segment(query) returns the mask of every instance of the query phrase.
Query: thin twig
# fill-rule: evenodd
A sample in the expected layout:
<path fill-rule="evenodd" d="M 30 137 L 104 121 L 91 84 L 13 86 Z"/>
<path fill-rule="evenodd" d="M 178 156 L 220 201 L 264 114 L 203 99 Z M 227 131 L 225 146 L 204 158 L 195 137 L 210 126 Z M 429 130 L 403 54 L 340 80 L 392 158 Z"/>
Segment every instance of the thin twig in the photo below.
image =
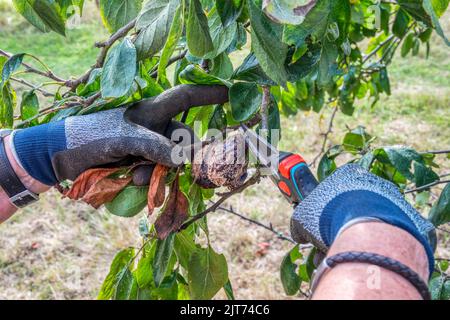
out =
<path fill-rule="evenodd" d="M 126 25 L 121 28 L 116 32 L 107 40 L 103 42 L 96 43 L 95 46 L 102 49 L 101 50 L 96 59 L 96 63 L 80 77 L 78 79 L 74 79 L 66 81 L 65 84 L 66 86 L 71 88 L 72 90 L 76 88 L 79 84 L 84 83 L 89 79 L 91 73 L 94 69 L 102 67 L 106 57 L 108 51 L 113 44 L 118 40 L 126 35 L 135 25 L 137 19 L 133 19 Z"/>
<path fill-rule="evenodd" d="M 394 39 L 395 36 L 394 35 L 390 35 L 389 37 L 382 42 L 376 47 L 366 56 L 363 58 L 362 63 L 363 64 L 366 62 L 382 48 L 387 44 Z"/>
<path fill-rule="evenodd" d="M 235 189 L 222 195 L 220 199 L 208 208 L 202 212 L 198 214 L 193 216 L 188 220 L 182 224 L 178 231 L 181 231 L 185 229 L 190 225 L 196 221 L 206 216 L 208 213 L 216 211 L 222 203 L 235 194 L 243 191 L 247 188 L 254 184 L 259 182 L 261 176 L 259 172 L 257 172 L 242 185 Z"/>
<path fill-rule="evenodd" d="M 274 228 L 273 227 L 271 223 L 267 225 L 261 222 L 254 220 L 243 215 L 235 211 L 231 205 L 230 208 L 222 207 L 224 206 L 220 206 L 216 209 L 221 210 L 230 213 L 246 221 L 259 226 L 274 233 L 277 237 L 277 238 L 288 241 L 294 244 L 296 244 L 296 242 L 291 238 L 287 236 L 280 231 L 279 231 Z"/>
<path fill-rule="evenodd" d="M 338 109 L 339 108 L 335 107 L 331 116 L 330 119 L 327 131 L 322 135 L 324 136 L 320 152 L 316 155 L 312 161 L 311 160 L 310 166 L 315 166 L 316 162 L 325 151 L 325 150 L 329 135 L 332 133 L 333 123 L 338 110 Z"/>
<path fill-rule="evenodd" d="M 417 188 L 407 190 L 404 192 L 405 194 L 422 191 L 423 190 L 425 190 L 433 186 L 440 185 L 438 184 L 450 183 L 450 180 L 439 180 Z"/>
<path fill-rule="evenodd" d="M 450 152 L 450 150 L 438 150 L 434 151 L 426 151 L 419 153 L 422 154 L 435 154 L 433 155 L 442 154 L 449 154 Z"/>
<path fill-rule="evenodd" d="M 175 56 L 170 58 L 167 64 L 167 67 L 174 63 L 175 62 L 184 58 L 187 53 L 187 50 L 184 50 L 179 54 Z M 156 78 L 158 74 L 157 67 L 156 69 L 156 70 L 150 73 L 150 75 L 152 78 Z M 158 66 L 154 66 L 156 67 Z"/>
<path fill-rule="evenodd" d="M 52 97 L 55 95 L 43 89 L 36 85 L 34 85 L 31 83 L 23 79 L 13 77 L 9 78 L 14 81 L 22 84 L 31 88 L 36 91 L 40 92 L 43 96 L 48 97 Z"/>
<path fill-rule="evenodd" d="M 35 73 L 36 74 L 49 78 L 58 82 L 64 83 L 67 81 L 56 75 L 52 72 L 54 71 L 49 70 L 46 72 L 39 70 L 28 64 L 22 61 L 22 63 L 21 63 L 25 68 L 27 72 Z M 0 50 L 0 55 L 2 55 L 8 58 L 12 57 L 14 55 L 12 54 L 7 52 L 1 49 Z"/>
<path fill-rule="evenodd" d="M 268 130 L 269 126 L 268 125 L 268 110 L 270 103 L 271 98 L 270 97 L 270 87 L 268 86 L 262 86 L 262 93 L 263 91 L 262 97 L 262 101 L 260 110 L 261 120 L 261 129 L 266 130 Z"/>

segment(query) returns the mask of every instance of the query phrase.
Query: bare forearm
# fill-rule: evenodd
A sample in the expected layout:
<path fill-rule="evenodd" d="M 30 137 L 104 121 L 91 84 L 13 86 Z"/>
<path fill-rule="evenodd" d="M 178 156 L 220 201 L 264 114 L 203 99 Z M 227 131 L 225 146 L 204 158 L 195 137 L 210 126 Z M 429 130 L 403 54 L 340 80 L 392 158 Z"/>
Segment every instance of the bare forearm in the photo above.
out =
<path fill-rule="evenodd" d="M 42 193 L 50 189 L 50 186 L 45 185 L 34 179 L 29 175 L 21 167 L 17 162 L 11 151 L 10 146 L 10 138 L 9 136 L 4 139 L 6 153 L 12 167 L 19 178 L 26 188 L 31 191 L 35 193 Z M 18 209 L 10 202 L 8 197 L 6 193 L 0 187 L 0 224 L 12 216 Z"/>
<path fill-rule="evenodd" d="M 347 263 L 336 266 L 323 276 L 313 296 L 314 299 L 421 299 L 420 295 L 411 283 L 398 274 L 373 265 L 361 263 Z M 380 222 L 368 222 L 354 225 L 338 236 L 329 251 L 328 256 L 347 251 L 361 251 L 375 253 L 392 258 L 408 266 L 420 275 L 423 280 L 428 280 L 428 260 L 423 246 L 409 233 L 396 227 Z"/>

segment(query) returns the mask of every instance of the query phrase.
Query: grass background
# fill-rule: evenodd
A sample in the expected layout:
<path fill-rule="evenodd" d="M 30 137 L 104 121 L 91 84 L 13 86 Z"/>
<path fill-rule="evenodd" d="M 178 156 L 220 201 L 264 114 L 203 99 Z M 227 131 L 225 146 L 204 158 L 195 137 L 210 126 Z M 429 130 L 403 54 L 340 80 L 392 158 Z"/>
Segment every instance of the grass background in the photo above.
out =
<path fill-rule="evenodd" d="M 62 199 L 56 192 L 48 192 L 40 202 L 25 209 L 0 226 L 0 299 L 90 299 L 95 297 L 115 253 L 126 246 L 139 246 L 137 223 L 140 216 L 129 219 L 112 216 L 103 209 L 96 211 L 86 205 Z M 330 144 L 339 143 L 347 130 L 361 124 L 372 134 L 378 137 L 376 145 L 399 144 L 412 146 L 420 150 L 448 149 L 450 145 L 450 59 L 449 50 L 440 38 L 433 36 L 430 57 L 426 59 L 423 47 L 418 57 L 396 58 L 389 69 L 393 95 L 382 99 L 373 109 L 367 101 L 360 102 L 354 117 L 337 114 Z M 286 299 L 279 278 L 279 266 L 285 252 L 291 247 L 289 243 L 276 239 L 272 233 L 256 227 L 230 214 L 218 211 L 209 216 L 212 245 L 225 254 L 229 263 L 230 278 L 238 299 Z M 54 33 L 44 34 L 38 32 L 14 11 L 9 0 L 0 0 L 0 48 L 13 53 L 25 52 L 37 55 L 59 75 L 65 78 L 82 74 L 95 60 L 98 50 L 92 44 L 107 37 L 107 32 L 100 22 L 98 11 L 92 1 L 87 1 L 81 25 L 69 29 L 66 39 Z M 291 210 L 269 180 L 264 182 L 234 197 L 226 203 L 242 214 L 271 225 L 287 234 Z M 307 159 L 312 159 L 320 149 L 322 138 L 320 132 L 326 131 L 331 110 L 326 108 L 320 113 L 299 113 L 296 117 L 282 119 L 282 149 L 300 153 Z M 440 231 L 440 246 L 437 254 L 442 257 L 450 257 L 448 250 L 448 232 Z M 441 173 L 449 173 L 450 162 L 442 156 L 438 158 Z M 448 12 L 441 20 L 447 33 L 450 34 L 450 16 Z M 246 54 L 242 52 L 233 57 L 234 64 L 238 64 Z M 24 88 L 14 82 L 19 97 Z M 441 189 L 434 188 L 431 197 L 437 197 Z M 37 79 L 32 75 L 27 76 L 31 82 Z M 226 298 L 222 291 L 217 297 Z"/>

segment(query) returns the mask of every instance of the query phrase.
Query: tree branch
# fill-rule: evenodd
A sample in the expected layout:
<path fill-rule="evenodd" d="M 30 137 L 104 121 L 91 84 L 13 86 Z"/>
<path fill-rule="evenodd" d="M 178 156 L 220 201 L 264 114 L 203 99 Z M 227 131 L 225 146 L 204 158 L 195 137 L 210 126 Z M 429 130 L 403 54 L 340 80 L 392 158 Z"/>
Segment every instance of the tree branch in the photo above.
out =
<path fill-rule="evenodd" d="M 175 62 L 184 58 L 187 53 L 187 50 L 184 50 L 178 55 L 170 58 L 167 64 L 167 67 L 174 63 Z M 150 73 L 150 75 L 152 78 L 156 78 L 158 74 L 157 67 L 156 65 L 156 70 Z"/>
<path fill-rule="evenodd" d="M 438 184 L 450 183 L 450 180 L 439 180 L 434 182 L 417 188 L 407 190 L 403 193 L 405 194 L 422 191 L 427 189 L 433 186 L 440 185 Z"/>
<path fill-rule="evenodd" d="M 78 79 L 66 80 L 65 85 L 73 90 L 79 85 L 86 82 L 89 78 L 91 73 L 94 69 L 102 67 L 106 57 L 108 51 L 113 44 L 118 40 L 126 35 L 135 25 L 137 19 L 133 19 L 126 25 L 121 28 L 115 33 L 106 41 L 100 42 L 95 43 L 95 47 L 102 48 L 96 59 L 96 63 L 80 77 Z"/>
<path fill-rule="evenodd" d="M 235 194 L 239 193 L 243 191 L 247 188 L 259 182 L 261 176 L 259 172 L 257 172 L 242 185 L 239 187 L 231 191 L 226 193 L 216 202 L 208 208 L 202 212 L 198 214 L 193 216 L 181 225 L 178 231 L 181 231 L 185 229 L 190 225 L 200 219 L 206 216 L 208 213 L 216 211 L 222 203 Z"/>
<path fill-rule="evenodd" d="M 40 92 L 43 96 L 48 97 L 52 97 L 55 95 L 43 89 L 38 86 L 31 83 L 23 79 L 13 77 L 9 78 L 14 81 L 22 84 L 31 88 L 36 91 Z"/>
<path fill-rule="evenodd" d="M 58 82 L 64 83 L 67 81 L 66 80 L 59 77 L 54 74 L 53 71 L 49 70 L 46 72 L 39 70 L 28 64 L 22 61 L 21 65 L 22 64 L 25 68 L 27 73 L 28 72 L 33 73 L 49 78 Z M 0 50 L 0 55 L 2 55 L 8 58 L 8 59 L 14 55 L 12 54 L 7 52 L 1 49 Z"/>
<path fill-rule="evenodd" d="M 450 150 L 438 150 L 434 151 L 426 151 L 419 153 L 422 154 L 436 154 L 434 155 L 443 154 L 449 154 L 450 152 Z"/>
<path fill-rule="evenodd" d="M 376 47 L 366 56 L 363 58 L 362 63 L 363 64 L 366 62 L 381 49 L 387 44 L 394 39 L 395 35 L 390 35 L 389 37 L 382 42 Z"/>
<path fill-rule="evenodd" d="M 287 236 L 280 231 L 279 231 L 274 228 L 273 227 L 271 223 L 268 225 L 264 224 L 260 222 L 247 217 L 233 210 L 233 207 L 228 208 L 221 206 L 220 206 L 216 209 L 221 210 L 230 213 L 246 221 L 259 226 L 274 233 L 277 237 L 277 238 L 288 241 L 294 244 L 296 244 L 296 242 L 291 238 Z M 211 203 L 213 203 L 212 200 Z"/>
<path fill-rule="evenodd" d="M 330 133 L 332 133 L 333 123 L 338 110 L 338 109 L 339 108 L 335 107 L 330 118 L 327 131 L 322 135 L 324 136 L 320 152 L 316 155 L 312 161 L 311 160 L 310 166 L 315 166 L 316 162 L 325 151 L 326 146 Z"/>
<path fill-rule="evenodd" d="M 266 130 L 268 130 L 268 110 L 271 99 L 270 94 L 270 87 L 268 86 L 262 86 L 263 95 L 262 96 L 262 101 L 260 110 L 261 120 L 261 129 Z"/>

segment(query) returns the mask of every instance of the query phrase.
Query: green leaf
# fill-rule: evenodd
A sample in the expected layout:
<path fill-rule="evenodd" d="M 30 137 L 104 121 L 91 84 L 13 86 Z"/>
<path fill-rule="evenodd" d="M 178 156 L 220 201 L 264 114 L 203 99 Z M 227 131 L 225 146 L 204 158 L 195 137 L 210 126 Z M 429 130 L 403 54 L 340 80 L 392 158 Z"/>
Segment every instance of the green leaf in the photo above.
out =
<path fill-rule="evenodd" d="M 256 58 L 255 53 L 250 53 L 244 60 L 240 66 L 235 70 L 231 78 L 235 80 L 241 80 L 251 82 L 255 82 L 261 85 L 276 85 L 264 72 Z"/>
<path fill-rule="evenodd" d="M 234 39 L 237 29 L 237 23 L 232 23 L 225 28 L 222 24 L 220 18 L 216 10 L 214 10 L 209 13 L 208 18 L 208 24 L 213 45 L 214 49 L 203 56 L 204 59 L 212 59 L 214 58 L 226 50 L 230 45 Z"/>
<path fill-rule="evenodd" d="M 110 33 L 114 33 L 115 32 L 132 20 L 137 16 L 141 9 L 143 0 L 100 0 L 99 5 L 100 13 L 104 24 Z"/>
<path fill-rule="evenodd" d="M 402 9 L 400 9 L 397 13 L 392 29 L 392 32 L 399 38 L 403 38 L 403 37 L 406 33 L 408 29 L 408 25 L 410 20 L 408 14 Z"/>
<path fill-rule="evenodd" d="M 450 184 L 447 184 L 444 188 L 438 200 L 434 205 L 430 211 L 429 216 L 430 221 L 436 226 L 442 225 L 442 224 L 450 222 Z"/>
<path fill-rule="evenodd" d="M 220 85 L 224 84 L 229 85 L 228 82 L 215 76 L 211 75 L 207 73 L 200 67 L 196 65 L 188 65 L 179 75 L 179 81 L 184 84 L 200 84 L 205 85 L 220 84 Z"/>
<path fill-rule="evenodd" d="M 156 287 L 159 287 L 166 273 L 169 263 L 171 257 L 173 252 L 174 246 L 174 240 L 175 234 L 171 233 L 166 239 L 162 240 L 157 240 L 156 246 L 155 255 L 152 265 L 153 271 L 153 276 L 154 282 Z"/>
<path fill-rule="evenodd" d="M 65 23 L 63 18 L 60 14 L 58 6 L 54 1 L 50 0 L 35 0 L 33 1 L 28 1 L 28 3 L 32 3 L 32 7 L 43 23 L 50 29 L 63 36 L 65 36 Z"/>
<path fill-rule="evenodd" d="M 139 59 L 143 59 L 154 55 L 160 51 L 164 46 L 170 31 L 171 26 L 176 10 L 180 3 L 180 0 L 155 0 L 153 1 L 147 1 L 144 5 L 136 21 L 136 29 L 139 33 L 135 41 L 135 45 L 137 50 Z"/>
<path fill-rule="evenodd" d="M 32 91 L 24 91 L 22 95 L 22 98 L 20 106 L 21 119 L 26 120 L 33 117 L 37 115 L 39 111 L 39 103 L 38 98 L 34 90 L 30 90 Z"/>
<path fill-rule="evenodd" d="M 193 239 L 193 235 L 189 234 L 189 229 L 176 233 L 174 245 L 174 249 L 180 264 L 184 269 L 188 268 L 189 261 L 193 252 L 197 249 Z"/>
<path fill-rule="evenodd" d="M 214 49 L 214 47 L 210 33 L 207 19 L 203 11 L 202 6 L 199 0 L 190 0 L 188 17 L 187 21 L 186 32 L 186 37 L 187 45 L 191 54 L 198 57 L 202 57 Z"/>
<path fill-rule="evenodd" d="M 3 83 L 3 87 L 1 88 L 0 102 L 0 122 L 3 128 L 12 128 L 14 120 L 14 111 L 16 104 L 16 94 L 14 90 L 11 86 L 9 82 Z"/>
<path fill-rule="evenodd" d="M 391 93 L 390 81 L 389 79 L 388 72 L 386 68 L 382 68 L 380 71 L 380 85 L 384 92 L 388 95 L 392 94 Z"/>
<path fill-rule="evenodd" d="M 132 294 L 133 289 L 134 279 L 133 275 L 129 269 L 130 268 L 125 268 L 120 276 L 116 286 L 115 293 L 113 297 L 113 300 L 129 300 Z"/>
<path fill-rule="evenodd" d="M 412 161 L 416 161 L 423 164 L 423 157 L 414 150 L 410 148 L 402 147 L 384 147 L 386 148 L 378 149 L 374 150 L 374 154 L 379 161 L 390 163 L 401 175 L 410 180 L 414 182 L 414 176 L 411 172 L 411 167 Z"/>
<path fill-rule="evenodd" d="M 429 285 L 429 289 L 431 294 L 432 300 L 450 300 L 450 280 L 448 280 L 448 277 L 444 274 L 445 275 L 440 275 L 435 277 L 430 280 Z"/>
<path fill-rule="evenodd" d="M 284 66 L 286 60 L 288 49 L 287 45 L 281 42 L 282 32 L 283 31 L 282 26 L 275 23 L 268 19 L 261 9 L 261 0 L 256 0 L 254 1 L 248 1 L 247 3 L 250 15 L 251 26 L 252 30 L 251 31 L 252 49 L 255 55 L 266 75 L 267 75 L 277 83 L 284 85 L 287 80 L 287 73 Z"/>
<path fill-rule="evenodd" d="M 212 66 L 210 72 L 213 75 L 223 79 L 228 79 L 232 76 L 233 72 L 233 66 L 231 61 L 229 57 L 226 53 L 222 53 L 216 57 L 212 61 Z"/>
<path fill-rule="evenodd" d="M 416 185 L 416 187 L 420 187 L 429 184 L 438 180 L 439 180 L 439 176 L 429 167 L 425 165 L 422 163 L 415 161 L 413 161 L 414 175 L 414 181 Z"/>
<path fill-rule="evenodd" d="M 334 160 L 328 157 L 328 154 L 324 154 L 324 155 L 320 161 L 318 166 L 317 173 L 318 178 L 320 182 L 327 178 L 329 176 L 337 169 L 337 166 Z"/>
<path fill-rule="evenodd" d="M 147 206 L 147 200 L 148 186 L 127 186 L 115 197 L 113 201 L 105 204 L 106 209 L 112 214 L 123 217 L 132 217 L 139 213 Z"/>
<path fill-rule="evenodd" d="M 285 25 L 283 32 L 283 41 L 288 44 L 298 47 L 302 46 L 308 36 L 312 35 L 318 39 L 322 39 L 326 34 L 330 23 L 340 20 L 347 21 L 350 19 L 350 7 L 348 1 L 332 0 L 318 0 L 316 5 L 309 12 L 302 23 L 299 25 Z"/>
<path fill-rule="evenodd" d="M 428 26 L 431 26 L 432 24 L 430 17 L 426 12 L 423 7 L 423 0 L 397 0 L 397 1 L 401 8 L 402 9 L 409 14 L 416 20 L 423 22 Z"/>
<path fill-rule="evenodd" d="M 361 151 L 365 148 L 367 143 L 372 137 L 368 134 L 366 132 L 364 127 L 360 126 L 359 125 L 356 129 L 352 130 L 345 135 L 342 144 L 345 150 L 355 154 L 360 151 Z"/>
<path fill-rule="evenodd" d="M 10 57 L 3 66 L 2 71 L 2 82 L 0 83 L 0 87 L 2 87 L 9 79 L 14 72 L 21 66 L 25 53 L 19 53 L 21 54 L 16 54 Z"/>
<path fill-rule="evenodd" d="M 298 251 L 298 245 L 286 254 L 282 261 L 280 269 L 280 274 L 281 280 L 284 290 L 286 294 L 291 296 L 296 294 L 300 288 L 301 280 L 296 271 L 297 266 L 291 257 L 293 251 Z"/>
<path fill-rule="evenodd" d="M 103 283 L 98 296 L 98 300 L 106 300 L 110 299 L 115 296 L 116 292 L 117 286 L 122 280 L 127 278 L 128 276 L 127 272 L 129 272 L 128 265 L 131 261 L 134 256 L 134 248 L 127 248 L 117 253 L 114 259 L 111 264 L 109 272 Z"/>
<path fill-rule="evenodd" d="M 433 4 L 437 4 L 436 6 L 443 8 L 447 8 L 449 0 L 434 0 L 436 1 L 428 0 L 423 0 L 423 7 L 426 12 L 431 18 L 432 23 L 438 35 L 443 39 L 447 46 L 450 46 L 450 42 L 448 38 L 446 37 L 442 28 L 439 22 L 439 17 L 434 8 Z"/>
<path fill-rule="evenodd" d="M 224 27 L 231 25 L 240 15 L 243 9 L 245 1 L 243 0 L 216 0 L 216 8 L 219 15 L 222 23 Z"/>
<path fill-rule="evenodd" d="M 152 290 L 152 298 L 158 300 L 173 300 L 177 299 L 178 295 L 178 286 L 177 279 L 178 273 L 174 272 L 169 275 L 170 276 L 165 277 L 160 286 L 159 287 Z"/>
<path fill-rule="evenodd" d="M 293 62 L 286 64 L 286 69 L 288 73 L 288 81 L 292 82 L 296 82 L 304 78 L 310 74 L 321 60 L 322 50 L 321 46 L 317 45 L 311 45 L 310 47 L 306 46 L 304 54 Z M 333 69 L 336 69 L 336 66 L 332 64 Z M 291 59 L 294 60 L 294 55 Z M 289 60 L 289 54 L 288 56 L 288 62 Z"/>
<path fill-rule="evenodd" d="M 46 24 L 40 17 L 33 6 L 33 2 L 37 0 L 13 0 L 14 7 L 16 8 L 17 12 L 18 12 L 30 23 L 35 27 L 42 32 L 48 32 L 51 30 L 50 29 Z"/>
<path fill-rule="evenodd" d="M 407 37 L 404 40 L 403 44 L 401 48 L 401 56 L 404 57 L 410 52 L 413 46 L 414 40 L 414 35 L 413 33 L 409 33 Z"/>
<path fill-rule="evenodd" d="M 188 281 L 192 299 L 203 300 L 211 299 L 228 281 L 228 269 L 226 260 L 224 254 L 217 254 L 210 246 L 205 249 L 198 249 L 193 252 L 188 265 Z"/>
<path fill-rule="evenodd" d="M 220 130 L 224 129 L 227 125 L 227 118 L 222 105 L 216 105 L 214 109 L 213 113 L 210 119 L 208 126 L 209 129 L 216 129 Z"/>
<path fill-rule="evenodd" d="M 248 119 L 257 111 L 261 104 L 262 100 L 262 95 L 255 83 L 238 82 L 232 85 L 229 91 L 229 99 L 231 107 L 233 118 L 237 121 L 244 121 Z"/>
<path fill-rule="evenodd" d="M 337 65 L 336 60 L 338 56 L 338 52 L 337 47 L 335 44 L 325 40 L 322 49 L 320 61 L 318 67 L 318 83 L 320 86 L 324 86 L 328 85 L 336 74 L 337 69 Z"/>
<path fill-rule="evenodd" d="M 268 0 L 263 2 L 263 9 L 266 14 L 274 21 L 281 24 L 300 25 L 305 19 L 305 17 L 308 13 L 314 6 L 316 4 L 316 0 Z"/>
<path fill-rule="evenodd" d="M 143 251 L 143 255 L 139 261 L 135 272 L 136 280 L 140 288 L 144 288 L 150 286 L 153 282 L 153 269 L 152 265 L 154 258 L 156 245 L 156 241 L 152 241 L 145 244 Z"/>
<path fill-rule="evenodd" d="M 121 43 L 113 48 L 109 53 L 106 59 L 101 76 L 101 92 L 103 98 L 116 98 L 121 97 L 128 93 L 133 83 L 136 73 L 136 50 L 133 44 L 129 38 L 125 38 Z"/>
<path fill-rule="evenodd" d="M 160 57 L 158 68 L 158 80 L 162 78 L 162 77 L 166 77 L 166 68 L 170 59 L 176 48 L 178 41 L 182 34 L 183 30 L 183 23 L 182 6 L 179 6 L 174 15 L 166 43 L 165 44 Z"/>
<path fill-rule="evenodd" d="M 223 288 L 225 292 L 228 299 L 229 300 L 235 300 L 235 298 L 232 286 L 230 281 L 228 280 L 226 284 L 225 284 Z"/>

